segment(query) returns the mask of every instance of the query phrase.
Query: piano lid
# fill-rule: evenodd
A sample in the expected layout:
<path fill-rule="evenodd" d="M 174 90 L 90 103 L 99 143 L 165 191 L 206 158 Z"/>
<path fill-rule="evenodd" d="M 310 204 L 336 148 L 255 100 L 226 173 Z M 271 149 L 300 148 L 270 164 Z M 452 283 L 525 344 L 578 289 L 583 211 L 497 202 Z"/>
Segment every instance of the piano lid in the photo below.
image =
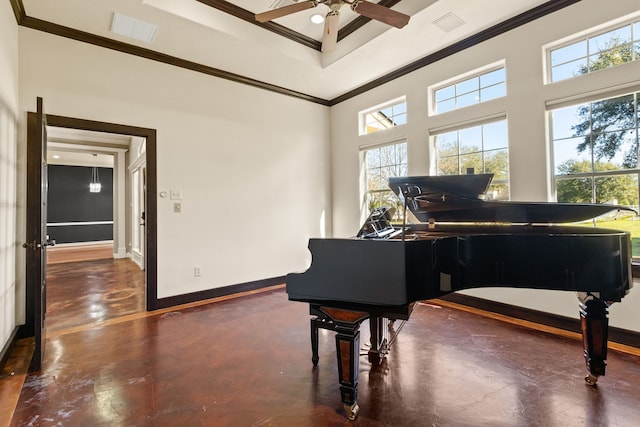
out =
<path fill-rule="evenodd" d="M 555 203 L 551 202 L 517 202 L 482 200 L 493 177 L 492 173 L 473 175 L 399 177 L 389 177 L 389 187 L 411 211 L 420 222 L 489 222 L 531 224 L 560 223 L 576 222 L 591 219 L 615 211 L 624 211 L 630 214 L 637 214 L 634 210 L 623 206 L 598 204 Z"/>

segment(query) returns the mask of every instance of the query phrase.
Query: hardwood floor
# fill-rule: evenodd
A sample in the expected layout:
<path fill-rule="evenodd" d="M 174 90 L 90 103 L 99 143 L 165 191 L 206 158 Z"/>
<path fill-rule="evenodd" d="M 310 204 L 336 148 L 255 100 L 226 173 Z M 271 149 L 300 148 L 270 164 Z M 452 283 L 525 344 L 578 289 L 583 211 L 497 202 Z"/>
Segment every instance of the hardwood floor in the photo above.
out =
<path fill-rule="evenodd" d="M 54 246 L 47 249 L 47 265 L 62 263 L 74 262 L 101 259 L 109 259 L 113 258 L 113 243 L 96 243 L 98 244 L 74 246 Z"/>
<path fill-rule="evenodd" d="M 128 259 L 111 259 L 84 261 L 47 264 L 47 313 L 46 317 L 47 333 L 58 330 L 89 323 L 101 322 L 105 320 L 145 311 L 145 273 L 134 263 Z"/>
<path fill-rule="evenodd" d="M 365 357 L 360 358 L 359 416 L 353 423 L 346 420 L 340 400 L 333 332 L 320 330 L 320 366 L 311 367 L 308 305 L 288 301 L 282 286 L 269 290 L 150 313 L 140 313 L 49 332 L 43 370 L 27 376 L 10 425 L 119 426 L 419 426 L 634 426 L 640 419 L 640 356 L 610 349 L 607 374 L 594 388 L 585 384 L 581 341 L 571 336 L 561 336 L 457 309 L 436 300 L 418 305 L 382 365 L 372 366 Z M 362 343 L 368 336 L 367 326 L 362 327 Z"/>

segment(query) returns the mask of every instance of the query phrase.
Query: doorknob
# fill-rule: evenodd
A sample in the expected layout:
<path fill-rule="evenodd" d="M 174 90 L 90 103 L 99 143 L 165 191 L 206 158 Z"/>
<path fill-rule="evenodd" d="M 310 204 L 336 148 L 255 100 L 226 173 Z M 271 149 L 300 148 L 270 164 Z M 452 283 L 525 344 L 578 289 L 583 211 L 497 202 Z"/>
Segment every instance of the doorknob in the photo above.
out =
<path fill-rule="evenodd" d="M 36 250 L 40 248 L 41 248 L 41 244 L 38 242 L 34 240 L 34 241 L 26 243 L 23 243 L 22 247 L 25 248 L 30 248 L 35 251 Z"/>
<path fill-rule="evenodd" d="M 34 241 L 26 243 L 23 243 L 22 247 L 25 248 L 31 248 L 32 250 L 36 250 L 41 248 L 44 246 L 55 246 L 56 242 L 55 240 L 51 240 L 46 242 L 43 244 L 34 240 Z"/>

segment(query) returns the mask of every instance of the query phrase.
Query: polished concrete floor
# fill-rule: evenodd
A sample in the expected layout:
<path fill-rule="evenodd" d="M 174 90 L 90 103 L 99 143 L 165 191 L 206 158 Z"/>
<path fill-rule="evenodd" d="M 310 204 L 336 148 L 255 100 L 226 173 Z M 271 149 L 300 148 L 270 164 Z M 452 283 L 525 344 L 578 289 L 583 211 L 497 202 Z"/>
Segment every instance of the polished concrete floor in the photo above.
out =
<path fill-rule="evenodd" d="M 151 313 L 140 312 L 118 315 L 119 304 L 112 307 L 110 317 L 99 323 L 79 319 L 86 304 L 66 304 L 64 309 L 69 315 L 48 331 L 43 371 L 27 375 L 9 426 L 488 426 L 640 426 L 640 356 L 610 350 L 607 375 L 594 388 L 584 384 L 585 369 L 580 341 L 575 337 L 560 336 L 464 311 L 438 301 L 418 305 L 382 366 L 371 366 L 363 356 L 360 361 L 359 399 L 360 413 L 355 421 L 347 421 L 339 397 L 333 333 L 320 329 L 320 363 L 315 369 L 311 362 L 308 307 L 303 303 L 289 302 L 282 286 L 267 291 Z M 88 274 L 105 268 L 101 260 L 75 266 Z M 106 270 L 96 276 L 92 286 L 101 289 L 100 279 L 113 280 Z M 66 280 L 62 271 L 50 281 Z M 363 343 L 368 335 L 366 323 L 362 327 Z"/>

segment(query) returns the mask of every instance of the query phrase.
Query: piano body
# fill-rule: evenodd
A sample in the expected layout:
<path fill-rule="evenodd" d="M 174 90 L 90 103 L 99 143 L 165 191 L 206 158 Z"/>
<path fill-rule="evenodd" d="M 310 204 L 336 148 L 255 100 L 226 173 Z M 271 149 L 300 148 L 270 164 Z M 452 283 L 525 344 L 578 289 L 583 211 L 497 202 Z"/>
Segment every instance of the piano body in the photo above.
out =
<path fill-rule="evenodd" d="M 357 398 L 360 341 L 359 325 L 368 318 L 371 326 L 371 348 L 368 359 L 373 363 L 379 362 L 388 349 L 391 339 L 386 339 L 382 319 L 408 320 L 415 302 L 439 297 L 459 290 L 483 287 L 506 287 L 577 291 L 586 365 L 589 373 L 585 380 L 592 385 L 605 373 L 606 361 L 609 305 L 622 299 L 631 287 L 630 235 L 621 231 L 559 224 L 589 219 L 611 212 L 631 209 L 610 205 L 505 202 L 482 200 L 492 178 L 491 174 L 450 176 L 390 178 L 389 185 L 403 203 L 406 218 L 408 208 L 420 223 L 394 228 L 390 222 L 392 209 L 376 208 L 355 238 L 310 239 L 308 247 L 312 255 L 312 264 L 306 272 L 286 275 L 286 290 L 290 300 L 310 303 L 312 362 L 317 365 L 318 327 L 335 330 L 339 381 L 342 400 L 349 419 L 355 419 L 358 411 Z"/>

